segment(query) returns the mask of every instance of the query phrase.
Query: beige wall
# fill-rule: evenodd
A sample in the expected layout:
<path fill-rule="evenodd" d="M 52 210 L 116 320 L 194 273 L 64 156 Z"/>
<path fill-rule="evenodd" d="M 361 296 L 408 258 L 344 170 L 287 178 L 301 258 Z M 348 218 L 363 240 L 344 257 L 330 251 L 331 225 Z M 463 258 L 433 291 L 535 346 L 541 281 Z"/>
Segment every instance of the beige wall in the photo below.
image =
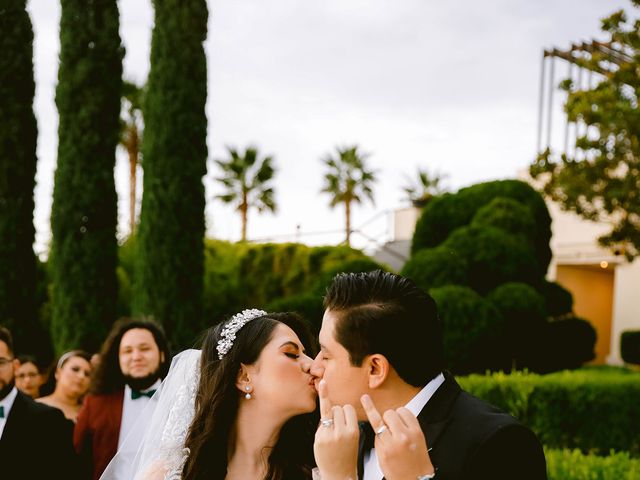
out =
<path fill-rule="evenodd" d="M 573 294 L 574 302 L 574 311 L 577 316 L 587 319 L 592 323 L 597 333 L 597 337 L 595 349 L 596 357 L 593 363 L 604 364 L 610 352 L 611 340 L 613 298 L 614 288 L 614 274 L 613 269 L 603 269 L 599 266 L 557 265 L 556 274 L 556 280 Z"/>

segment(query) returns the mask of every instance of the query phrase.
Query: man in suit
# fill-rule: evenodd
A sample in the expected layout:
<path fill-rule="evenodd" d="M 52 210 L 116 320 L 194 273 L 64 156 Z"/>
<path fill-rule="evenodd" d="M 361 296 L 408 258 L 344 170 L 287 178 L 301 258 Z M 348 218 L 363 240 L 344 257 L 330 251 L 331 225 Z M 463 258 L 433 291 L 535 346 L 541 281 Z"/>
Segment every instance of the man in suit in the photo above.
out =
<path fill-rule="evenodd" d="M 82 470 L 87 478 L 98 479 L 111 460 L 160 384 L 167 372 L 170 355 L 166 339 L 162 330 L 156 323 L 146 319 L 122 319 L 115 323 L 101 349 L 97 367 L 94 373 L 90 393 L 85 399 L 74 432 L 74 444 L 82 462 Z"/>
<path fill-rule="evenodd" d="M 378 271 L 369 273 L 341 274 L 335 277 L 324 299 L 325 311 L 319 337 L 321 349 L 310 371 L 319 378 L 321 424 L 316 435 L 316 459 L 321 470 L 332 478 L 352 478 L 356 475 L 361 480 L 430 479 L 465 480 L 489 478 L 496 480 L 542 480 L 547 478 L 544 452 L 534 433 L 511 416 L 461 390 L 452 375 L 445 371 L 442 332 L 434 300 L 410 280 L 390 273 Z M 359 433 L 357 421 L 363 422 Z"/>
<path fill-rule="evenodd" d="M 0 325 L 0 476 L 4 479 L 39 480 L 45 478 L 58 478 L 73 479 L 77 478 L 77 464 L 72 442 L 72 423 L 66 419 L 60 410 L 37 402 L 15 388 L 15 373 L 20 365 L 15 357 L 11 332 Z"/>

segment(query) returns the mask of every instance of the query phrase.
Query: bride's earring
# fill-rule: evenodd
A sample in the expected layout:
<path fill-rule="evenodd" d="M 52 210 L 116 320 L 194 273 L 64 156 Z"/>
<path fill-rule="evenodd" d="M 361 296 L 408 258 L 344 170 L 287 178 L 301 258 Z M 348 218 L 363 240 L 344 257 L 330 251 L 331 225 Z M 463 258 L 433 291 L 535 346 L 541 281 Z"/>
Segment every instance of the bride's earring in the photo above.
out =
<path fill-rule="evenodd" d="M 245 389 L 247 393 L 246 392 L 245 397 L 248 401 L 249 400 L 253 397 L 252 396 L 250 392 L 251 388 L 248 384 L 246 387 L 245 385 Z"/>

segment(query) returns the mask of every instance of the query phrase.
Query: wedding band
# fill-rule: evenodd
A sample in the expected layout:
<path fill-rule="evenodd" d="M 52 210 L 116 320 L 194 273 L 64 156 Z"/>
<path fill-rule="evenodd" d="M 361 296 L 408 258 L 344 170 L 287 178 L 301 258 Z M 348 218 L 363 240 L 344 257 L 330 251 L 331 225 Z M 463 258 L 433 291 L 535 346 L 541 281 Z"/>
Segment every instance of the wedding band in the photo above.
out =
<path fill-rule="evenodd" d="M 324 427 L 332 427 L 334 424 L 334 420 L 332 419 L 322 419 L 320 422 L 321 426 Z"/>
<path fill-rule="evenodd" d="M 376 435 L 378 436 L 382 434 L 383 433 L 388 430 L 388 427 L 384 424 L 382 424 L 382 426 L 378 428 L 375 432 Z"/>

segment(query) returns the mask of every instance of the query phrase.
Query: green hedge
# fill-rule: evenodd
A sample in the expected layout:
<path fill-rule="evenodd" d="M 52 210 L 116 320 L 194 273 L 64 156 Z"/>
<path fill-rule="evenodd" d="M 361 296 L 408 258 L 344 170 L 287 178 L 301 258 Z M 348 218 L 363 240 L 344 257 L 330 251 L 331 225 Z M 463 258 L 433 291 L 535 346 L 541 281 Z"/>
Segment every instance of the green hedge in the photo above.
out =
<path fill-rule="evenodd" d="M 622 359 L 627 363 L 632 364 L 640 364 L 640 330 L 630 331 L 632 330 L 622 332 L 620 343 L 621 355 Z"/>
<path fill-rule="evenodd" d="M 576 449 L 572 450 L 566 449 L 561 450 L 551 449 L 545 449 L 548 476 L 549 480 L 635 480 L 640 478 L 640 459 L 634 459 L 626 452 L 612 453 L 606 456 L 586 455 Z"/>
<path fill-rule="evenodd" d="M 534 430 L 543 444 L 551 448 L 577 448 L 585 452 L 605 454 L 612 450 L 630 452 L 632 456 L 640 455 L 640 400 L 640 374 L 622 369 L 586 369 L 571 372 L 565 371 L 541 376 L 519 372 L 508 375 L 497 373 L 485 376 L 473 375 L 458 379 L 462 387 L 472 394 L 510 413 Z"/>

